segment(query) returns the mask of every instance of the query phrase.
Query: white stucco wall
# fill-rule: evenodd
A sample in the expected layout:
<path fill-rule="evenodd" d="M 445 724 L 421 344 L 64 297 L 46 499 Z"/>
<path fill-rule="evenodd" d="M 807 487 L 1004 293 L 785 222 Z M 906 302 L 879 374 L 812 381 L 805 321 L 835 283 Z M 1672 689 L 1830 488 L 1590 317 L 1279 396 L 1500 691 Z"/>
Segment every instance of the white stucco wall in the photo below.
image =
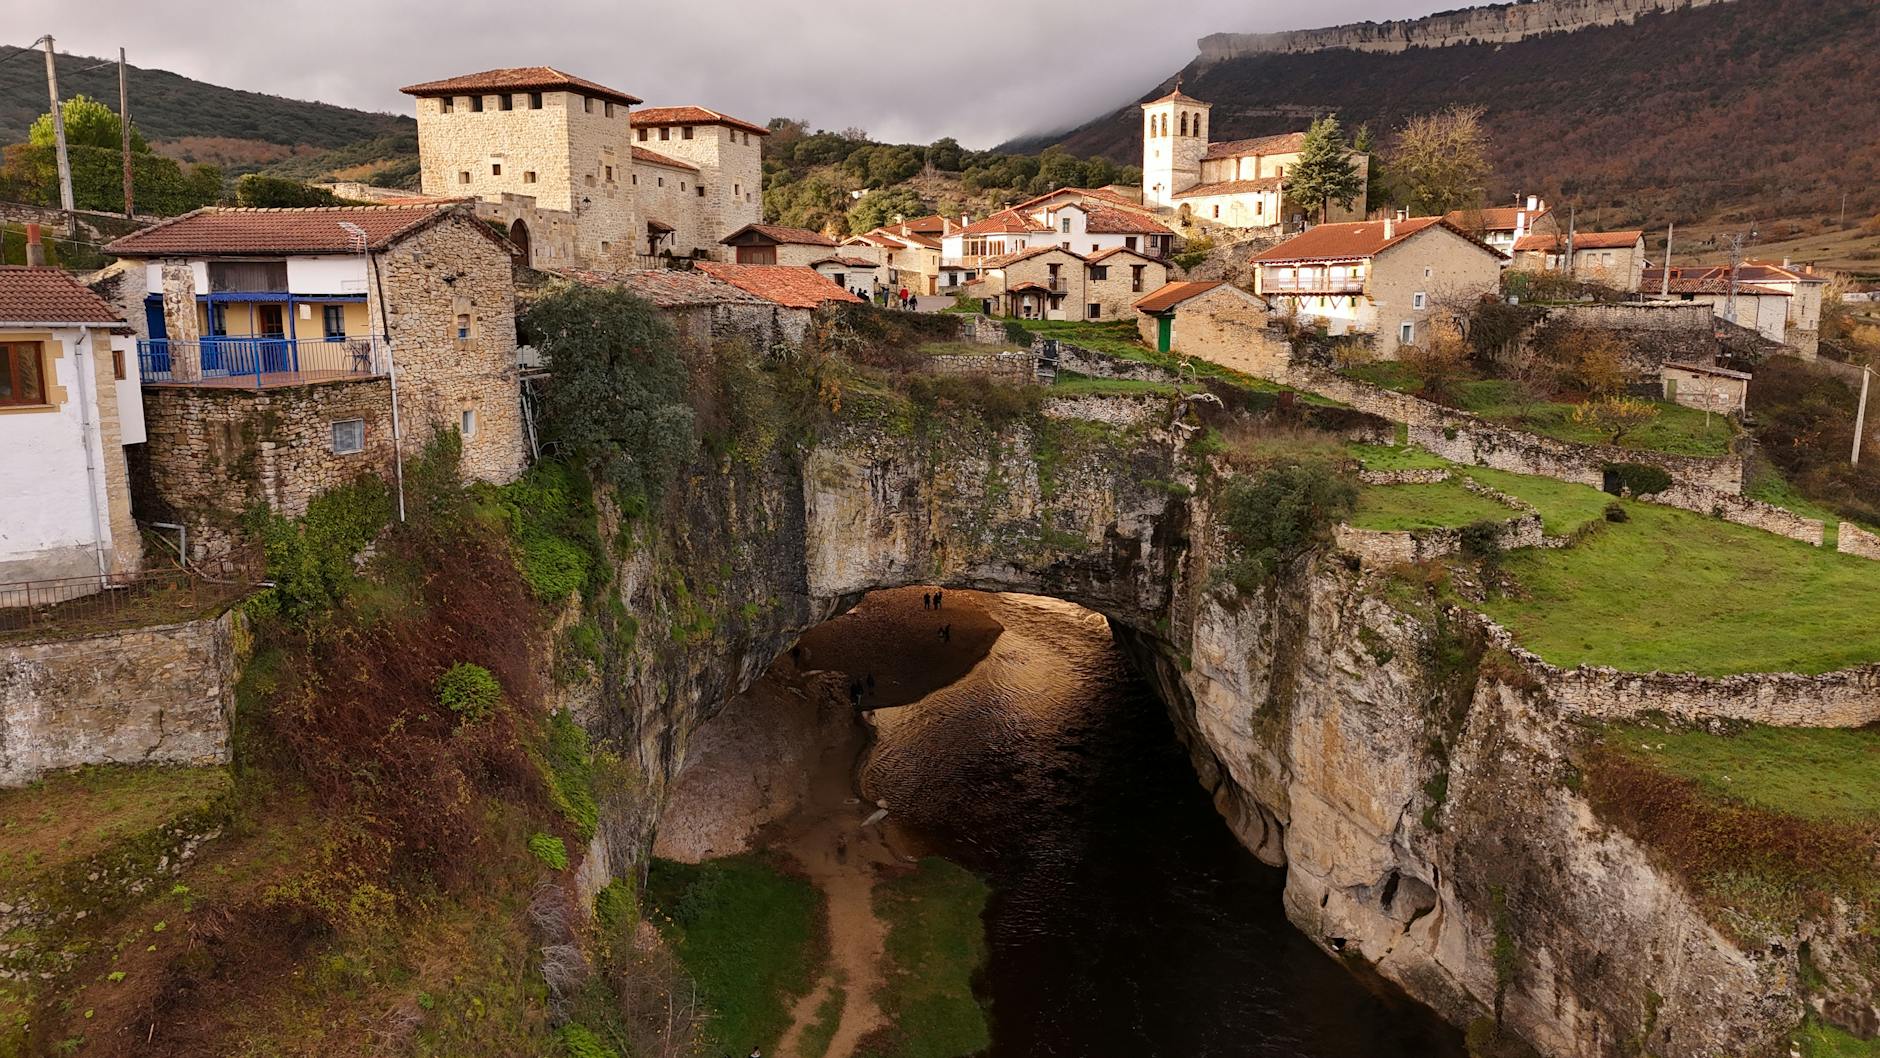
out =
<path fill-rule="evenodd" d="M 115 381 L 121 444 L 144 443 L 147 438 L 143 410 L 139 360 L 137 355 L 135 335 L 111 335 L 109 347 L 120 355 L 125 369 L 125 377 Z"/>
<path fill-rule="evenodd" d="M 85 398 L 93 393 L 91 379 L 81 379 L 80 368 L 91 369 L 93 356 L 109 356 L 109 342 L 102 334 L 90 340 L 79 327 L 52 330 L 6 332 L 7 339 L 45 341 L 52 401 L 58 406 L 48 410 L 11 409 L 0 413 L 0 450 L 9 453 L 0 466 L 0 582 L 84 576 L 99 572 L 95 545 L 112 546 L 102 473 L 88 475 L 88 466 L 103 467 L 95 404 L 87 408 Z M 82 409 L 95 426 L 87 439 Z"/>
<path fill-rule="evenodd" d="M 287 259 L 288 290 L 296 294 L 366 294 L 368 285 L 368 268 L 359 255 L 341 256 L 293 257 Z"/>

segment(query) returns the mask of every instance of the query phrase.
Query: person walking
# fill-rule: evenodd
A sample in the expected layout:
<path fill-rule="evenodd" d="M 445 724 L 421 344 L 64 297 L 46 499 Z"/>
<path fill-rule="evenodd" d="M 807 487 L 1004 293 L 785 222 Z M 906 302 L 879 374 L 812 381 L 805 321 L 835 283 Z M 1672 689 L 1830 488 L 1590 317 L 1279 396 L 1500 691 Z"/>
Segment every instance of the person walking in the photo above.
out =
<path fill-rule="evenodd" d="M 924 592 L 922 597 L 923 601 L 923 609 L 932 609 L 932 594 Z"/>
<path fill-rule="evenodd" d="M 943 591 L 936 591 L 934 594 L 934 609 L 940 609 L 942 605 Z"/>

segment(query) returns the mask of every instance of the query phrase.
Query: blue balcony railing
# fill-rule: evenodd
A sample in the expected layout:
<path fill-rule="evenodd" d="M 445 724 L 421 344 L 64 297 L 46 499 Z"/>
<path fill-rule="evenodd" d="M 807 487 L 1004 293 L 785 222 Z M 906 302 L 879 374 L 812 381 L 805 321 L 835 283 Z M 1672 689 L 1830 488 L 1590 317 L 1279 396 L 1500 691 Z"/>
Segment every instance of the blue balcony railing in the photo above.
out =
<path fill-rule="evenodd" d="M 142 382 L 174 382 L 265 387 L 356 377 L 369 377 L 385 373 L 389 365 L 389 343 L 381 336 L 317 339 L 215 336 L 193 341 L 159 339 L 138 341 L 140 376 Z"/>

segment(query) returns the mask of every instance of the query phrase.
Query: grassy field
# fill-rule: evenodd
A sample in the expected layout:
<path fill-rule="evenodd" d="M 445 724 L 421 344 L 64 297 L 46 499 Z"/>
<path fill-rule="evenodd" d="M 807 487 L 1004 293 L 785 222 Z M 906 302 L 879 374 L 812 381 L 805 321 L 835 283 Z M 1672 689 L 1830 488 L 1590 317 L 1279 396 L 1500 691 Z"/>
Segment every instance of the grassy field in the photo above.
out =
<path fill-rule="evenodd" d="M 1801 1045 L 1803 1058 L 1880 1058 L 1880 1040 L 1862 1040 L 1833 1027 L 1820 1024 L 1811 1020 L 1803 1028 L 1797 1038 Z"/>
<path fill-rule="evenodd" d="M 1124 320 L 1096 321 L 1060 321 L 1014 320 L 1030 333 L 1074 344 L 1123 359 L 1146 363 L 1178 371 L 1184 364 L 1183 357 L 1158 352 L 1142 342 L 1133 322 Z M 1338 402 L 1295 390 L 1270 380 L 1260 378 L 1202 359 L 1190 359 L 1185 362 L 1195 377 L 1219 379 L 1249 391 L 1277 393 L 1294 392 L 1301 402 L 1326 407 L 1341 406 Z"/>
<path fill-rule="evenodd" d="M 1808 820 L 1880 819 L 1880 730 L 1751 727 L 1727 735 L 1641 726 L 1609 727 L 1607 737 L 1660 770 L 1692 781 L 1708 793 L 1785 815 Z"/>
<path fill-rule="evenodd" d="M 1453 466 L 1450 462 L 1419 447 L 1408 445 L 1371 445 L 1353 444 L 1347 447 L 1353 458 L 1357 459 L 1365 470 L 1385 472 L 1408 470 L 1449 468 Z"/>
<path fill-rule="evenodd" d="M 224 768 L 104 766 L 57 774 L 26 787 L 0 791 L 0 894 L 51 870 L 95 855 L 120 841 L 142 835 L 179 816 L 199 809 L 229 792 L 230 778 Z"/>
<path fill-rule="evenodd" d="M 1765 671 L 1821 672 L 1880 659 L 1880 620 L 1875 619 L 1874 600 L 1880 597 L 1880 564 L 1830 552 L 1770 534 L 1680 510 L 1627 502 L 1628 522 L 1608 524 L 1570 549 L 1512 551 L 1503 566 L 1521 586 L 1523 595 L 1492 595 L 1481 608 L 1512 631 L 1523 645 L 1557 665 L 1600 664 L 1636 671 L 1655 670 L 1713 675 Z"/>
<path fill-rule="evenodd" d="M 1595 427 L 1576 423 L 1572 417 L 1574 406 L 1568 403 L 1528 400 L 1513 382 L 1491 379 L 1461 381 L 1454 386 L 1454 406 L 1489 419 L 1566 441 L 1590 444 L 1605 443 L 1610 439 Z M 1619 444 L 1625 448 L 1674 454 L 1714 456 L 1727 454 L 1736 429 L 1729 419 L 1671 403 L 1653 402 L 1659 413 L 1654 421 L 1628 434 Z M 1416 389 L 1420 381 L 1405 365 L 1390 360 L 1347 369 L 1346 374 L 1393 391 L 1406 392 Z"/>
<path fill-rule="evenodd" d="M 823 954 L 821 897 L 811 882 L 782 873 L 756 857 L 738 856 L 691 865 L 656 858 L 649 873 L 645 897 L 657 914 L 653 916 L 714 1014 L 708 1031 L 717 1049 L 745 1053 L 754 1045 L 771 1050 L 789 1025 L 791 1005 L 815 980 Z"/>
<path fill-rule="evenodd" d="M 881 1007 L 896 1028 L 870 1038 L 861 1049 L 865 1058 L 960 1058 L 982 1052 L 991 1042 L 984 1011 L 973 994 L 971 981 L 987 957 L 981 917 L 989 891 L 983 882 L 968 871 L 942 859 L 929 857 L 911 874 L 876 887 L 876 910 L 888 924 L 886 984 L 880 997 Z"/>
<path fill-rule="evenodd" d="M 1503 521 L 1516 516 L 1517 512 L 1493 500 L 1469 491 L 1453 478 L 1442 483 L 1366 486 L 1360 488 L 1356 507 L 1348 522 L 1354 527 L 1373 530 L 1396 531 L 1461 527 L 1482 520 Z"/>
<path fill-rule="evenodd" d="M 1542 516 L 1545 533 L 1556 536 L 1566 536 L 1590 523 L 1602 521 L 1605 509 L 1615 498 L 1598 489 L 1550 478 L 1519 474 L 1487 468 L 1470 466 L 1459 468 L 1458 472 L 1480 484 L 1502 491 L 1535 507 Z"/>

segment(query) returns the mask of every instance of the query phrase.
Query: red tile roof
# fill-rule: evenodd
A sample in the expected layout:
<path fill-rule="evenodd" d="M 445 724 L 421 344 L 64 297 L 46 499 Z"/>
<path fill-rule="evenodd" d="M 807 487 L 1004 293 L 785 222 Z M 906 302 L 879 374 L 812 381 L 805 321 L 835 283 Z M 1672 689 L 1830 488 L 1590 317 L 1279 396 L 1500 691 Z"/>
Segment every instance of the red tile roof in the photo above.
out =
<path fill-rule="evenodd" d="M 1023 211 L 1029 211 L 1031 207 L 1048 202 L 1053 199 L 1069 195 L 1082 199 L 1093 199 L 1118 206 L 1140 211 L 1145 209 L 1141 203 L 1115 192 L 1100 188 L 1063 187 L 1020 203 L 1011 208 Z"/>
<path fill-rule="evenodd" d="M 1422 217 L 1395 221 L 1392 233 L 1386 238 L 1386 220 L 1321 224 L 1252 258 L 1254 262 L 1264 264 L 1295 262 L 1337 261 L 1369 258 L 1425 230 L 1440 226 L 1451 231 L 1482 251 L 1502 260 L 1507 260 L 1500 252 L 1468 235 L 1439 217 Z"/>
<path fill-rule="evenodd" d="M 1175 89 L 1166 95 L 1140 105 L 1148 106 L 1166 102 L 1176 102 L 1192 104 L 1207 107 L 1212 105 L 1181 92 L 1180 82 L 1178 81 Z"/>
<path fill-rule="evenodd" d="M 1518 214 L 1526 213 L 1525 226 L 1531 230 L 1537 220 L 1551 213 L 1549 208 L 1543 206 L 1535 210 L 1528 210 L 1523 207 L 1494 207 L 1477 210 L 1458 210 L 1447 213 L 1443 218 L 1466 233 L 1475 232 L 1513 232 L 1517 229 Z"/>
<path fill-rule="evenodd" d="M 631 156 L 634 161 L 680 169 L 696 172 L 701 170 L 698 165 L 655 152 L 635 145 L 631 150 Z"/>
<path fill-rule="evenodd" d="M 1210 144 L 1203 156 L 1204 161 L 1254 155 L 1297 154 L 1303 147 L 1305 140 L 1305 132 L 1293 132 Z"/>
<path fill-rule="evenodd" d="M 1118 246 L 1090 255 L 1086 257 L 1086 262 L 1092 264 L 1104 261 L 1113 256 L 1123 254 L 1139 257 L 1146 261 L 1159 263 L 1157 259 L 1139 251 L 1131 249 L 1125 246 Z"/>
<path fill-rule="evenodd" d="M 964 228 L 950 234 L 951 236 L 968 235 L 1047 232 L 1051 230 L 1042 223 L 1015 208 L 1009 208 L 1000 211 Z"/>
<path fill-rule="evenodd" d="M 1829 281 L 1826 276 L 1815 273 L 1812 269 L 1805 271 L 1801 269 L 1765 261 L 1745 261 L 1739 274 L 1747 274 L 1760 282 L 1796 282 L 1825 284 Z"/>
<path fill-rule="evenodd" d="M 1184 301 L 1224 285 L 1225 280 L 1209 280 L 1207 281 L 1179 282 L 1169 283 L 1135 302 L 1133 307 L 1142 312 L 1157 313 L 1165 311 Z"/>
<path fill-rule="evenodd" d="M 828 301 L 859 302 L 858 298 L 811 268 L 798 266 L 766 265 L 749 265 L 702 261 L 697 264 L 697 269 L 775 304 L 792 308 L 813 309 Z"/>
<path fill-rule="evenodd" d="M 722 125 L 761 135 L 770 135 L 770 129 L 707 108 L 689 105 L 653 107 L 633 112 L 630 116 L 630 124 L 635 127 L 646 127 L 680 125 Z"/>
<path fill-rule="evenodd" d="M 862 258 L 841 256 L 831 256 L 812 262 L 810 267 L 816 267 L 824 265 L 838 265 L 843 267 L 855 269 L 880 267 L 879 263 Z"/>
<path fill-rule="evenodd" d="M 950 218 L 937 214 L 900 221 L 892 227 L 903 229 L 909 233 L 925 235 L 932 234 L 943 234 L 954 221 Z"/>
<path fill-rule="evenodd" d="M 1000 255 L 983 258 L 982 267 L 987 269 L 1002 268 L 1033 257 L 1054 252 L 1065 254 L 1080 261 L 1084 259 L 1081 255 L 1057 245 L 1044 245 Z"/>
<path fill-rule="evenodd" d="M 340 224 L 353 224 L 364 230 L 370 250 L 380 250 L 461 208 L 450 204 L 423 205 L 278 208 L 237 208 L 207 207 L 163 221 L 107 244 L 104 252 L 127 257 L 195 256 L 204 254 L 239 255 L 345 254 L 359 251 Z M 480 222 L 478 229 L 489 232 Z"/>
<path fill-rule="evenodd" d="M 1633 248 L 1642 238 L 1643 232 L 1639 230 L 1610 232 L 1577 232 L 1572 239 L 1575 250 Z M 1565 235 L 1549 233 L 1523 235 L 1513 246 L 1514 251 L 1554 251 L 1564 246 L 1567 240 Z"/>
<path fill-rule="evenodd" d="M 549 66 L 531 66 L 511 68 L 499 68 L 451 78 L 410 85 L 399 89 L 403 93 L 421 97 L 540 90 L 572 90 L 630 105 L 642 102 L 638 97 L 567 73 Z"/>
<path fill-rule="evenodd" d="M 1196 185 L 1174 194 L 1170 197 L 1177 199 L 1195 197 L 1281 190 L 1282 182 L 1278 176 L 1251 180 L 1235 180 Z"/>
<path fill-rule="evenodd" d="M 890 235 L 905 244 L 933 249 L 938 249 L 941 245 L 940 241 L 921 234 L 894 232 Z"/>
<path fill-rule="evenodd" d="M 1172 231 L 1160 223 L 1138 214 L 1119 209 L 1100 206 L 1087 209 L 1086 230 L 1094 234 L 1158 234 L 1173 235 Z"/>
<path fill-rule="evenodd" d="M 732 304 L 765 305 L 767 301 L 730 284 L 695 270 L 654 269 L 613 272 L 571 269 L 559 273 L 585 285 L 621 288 L 662 308 L 686 307 L 699 305 Z"/>
<path fill-rule="evenodd" d="M 1673 268 L 1668 293 L 1681 294 L 1727 295 L 1730 290 L 1729 270 L 1726 266 L 1716 269 L 1689 269 Z M 1789 292 L 1752 283 L 1739 274 L 1736 293 L 1741 296 L 1792 296 Z M 1647 293 L 1658 292 L 1665 288 L 1663 268 L 1645 269 L 1640 289 Z"/>
<path fill-rule="evenodd" d="M 722 244 L 731 244 L 733 239 L 747 232 L 755 232 L 777 243 L 786 244 L 826 246 L 831 247 L 838 245 L 836 240 L 824 234 L 807 229 L 777 225 L 756 223 L 747 225 L 721 239 Z"/>
<path fill-rule="evenodd" d="M 0 266 L 0 324 L 65 323 L 123 324 L 115 310 L 99 296 L 62 270 L 48 267 Z"/>

